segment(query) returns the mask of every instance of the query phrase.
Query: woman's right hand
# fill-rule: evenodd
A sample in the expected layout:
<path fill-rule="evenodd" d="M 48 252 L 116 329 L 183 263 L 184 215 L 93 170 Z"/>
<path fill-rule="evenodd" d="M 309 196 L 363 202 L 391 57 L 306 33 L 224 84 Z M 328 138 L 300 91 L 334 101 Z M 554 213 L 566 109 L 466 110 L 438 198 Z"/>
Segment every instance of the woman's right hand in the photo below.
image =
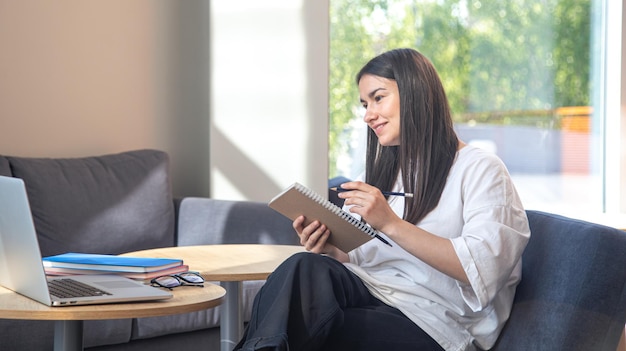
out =
<path fill-rule="evenodd" d="M 298 216 L 293 223 L 293 227 L 299 236 L 301 245 L 308 251 L 319 254 L 326 254 L 342 262 L 348 262 L 349 258 L 347 254 L 331 244 L 327 242 L 330 235 L 330 230 L 323 224 L 316 220 L 304 227 L 305 216 Z"/>

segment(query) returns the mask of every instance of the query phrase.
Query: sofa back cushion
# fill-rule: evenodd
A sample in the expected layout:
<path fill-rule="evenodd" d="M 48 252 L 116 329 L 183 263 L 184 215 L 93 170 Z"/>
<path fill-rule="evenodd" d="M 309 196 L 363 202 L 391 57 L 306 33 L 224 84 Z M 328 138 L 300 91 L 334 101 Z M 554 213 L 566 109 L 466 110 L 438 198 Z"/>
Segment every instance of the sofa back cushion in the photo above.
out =
<path fill-rule="evenodd" d="M 186 197 L 179 203 L 178 224 L 177 246 L 227 244 L 263 244 L 286 245 L 299 245 L 299 239 L 292 226 L 292 221 L 271 208 L 265 203 L 250 201 L 241 201 L 223 200 L 204 198 Z"/>
<path fill-rule="evenodd" d="M 11 171 L 8 159 L 6 157 L 0 156 L 0 176 L 11 176 Z"/>
<path fill-rule="evenodd" d="M 174 230 L 175 216 L 169 176 L 169 160 L 166 153 L 155 150 L 138 150 L 116 154 L 92 157 L 63 159 L 8 157 L 13 176 L 23 179 L 25 183 L 42 253 L 45 256 L 68 252 L 80 252 L 113 254 L 149 248 L 174 245 Z"/>

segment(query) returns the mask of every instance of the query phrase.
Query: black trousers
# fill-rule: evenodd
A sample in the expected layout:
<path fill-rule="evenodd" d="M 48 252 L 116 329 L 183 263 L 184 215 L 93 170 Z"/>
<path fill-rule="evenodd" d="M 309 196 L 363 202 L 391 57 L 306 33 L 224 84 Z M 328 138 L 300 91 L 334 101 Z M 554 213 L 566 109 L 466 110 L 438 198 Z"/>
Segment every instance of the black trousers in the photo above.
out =
<path fill-rule="evenodd" d="M 431 337 L 398 310 L 385 304 L 371 295 L 360 279 L 339 262 L 329 257 L 310 253 L 300 253 L 289 258 L 273 272 L 255 298 L 251 319 L 245 331 L 244 336 L 234 350 L 259 350 L 292 351 L 325 350 L 323 351 L 376 350 L 393 351 L 397 350 L 438 351 L 443 350 Z"/>

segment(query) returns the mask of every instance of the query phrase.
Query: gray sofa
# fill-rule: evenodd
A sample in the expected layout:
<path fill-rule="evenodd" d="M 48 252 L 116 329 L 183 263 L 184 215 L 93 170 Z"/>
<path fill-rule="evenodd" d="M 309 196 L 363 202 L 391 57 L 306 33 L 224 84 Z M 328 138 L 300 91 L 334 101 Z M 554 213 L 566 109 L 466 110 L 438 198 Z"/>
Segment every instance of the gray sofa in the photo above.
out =
<path fill-rule="evenodd" d="M 70 159 L 31 158 L 0 156 L 0 175 L 22 178 L 25 183 L 43 256 L 72 251 L 116 254 L 150 248 L 190 245 L 234 243 L 297 244 L 297 238 L 289 221 L 269 208 L 265 203 L 228 201 L 200 198 L 173 199 L 172 195 L 168 154 L 155 150 L 138 150 L 118 154 Z M 161 317 L 97 321 L 85 321 L 84 326 L 84 345 L 87 350 L 137 350 L 166 351 L 197 348 L 208 350 L 219 350 L 219 307 L 205 311 Z M 0 349 L 14 351 L 53 350 L 53 321 L 6 320 L 0 314 Z M 243 294 L 244 318 L 249 316 L 252 300 L 263 281 L 244 282 Z"/>
<path fill-rule="evenodd" d="M 291 223 L 262 203 L 242 201 L 225 201 L 203 198 L 172 199 L 167 154 L 152 150 L 139 150 L 120 154 L 76 159 L 38 159 L 0 156 L 0 175 L 20 177 L 25 180 L 43 256 L 69 251 L 109 253 L 113 254 L 143 249 L 176 245 L 236 243 L 298 244 Z M 626 233 L 612 228 L 536 211 L 527 211 L 532 235 L 523 257 L 523 277 L 517 291 L 511 316 L 493 350 L 505 351 L 539 350 L 554 351 L 615 351 L 626 320 Z M 219 308 L 196 313 L 128 320 L 86 321 L 84 328 L 85 346 L 90 350 L 179 350 L 187 348 L 219 350 Z M 0 317 L 0 350 L 52 350 L 52 322 L 7 320 Z M 255 281 L 244 284 L 244 316 L 249 316 L 251 301 L 263 282 Z M 364 327 L 376 330 L 376 323 L 386 323 L 383 316 Z M 364 328 L 362 322 L 347 327 Z"/>

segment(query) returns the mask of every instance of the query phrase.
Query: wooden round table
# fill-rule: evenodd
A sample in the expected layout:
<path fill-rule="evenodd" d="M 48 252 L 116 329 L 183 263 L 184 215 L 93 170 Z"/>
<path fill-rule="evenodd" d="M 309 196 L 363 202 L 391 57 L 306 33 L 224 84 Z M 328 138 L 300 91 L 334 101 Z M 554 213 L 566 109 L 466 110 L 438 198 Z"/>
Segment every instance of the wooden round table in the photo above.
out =
<path fill-rule="evenodd" d="M 67 350 L 83 350 L 83 320 L 94 320 L 151 317 L 184 313 L 202 310 L 218 306 L 225 300 L 225 289 L 216 284 L 207 284 L 202 288 L 173 289 L 173 298 L 150 302 L 140 302 L 58 307 L 50 307 L 0 286 L 0 318 L 36 320 L 55 320 L 54 351 Z"/>
<path fill-rule="evenodd" d="M 274 271 L 277 266 L 290 256 L 296 253 L 306 251 L 302 246 L 255 244 L 234 244 L 232 245 L 205 245 L 172 247 L 138 251 L 123 254 L 127 256 L 169 258 L 182 259 L 188 265 L 190 270 L 198 272 L 208 281 L 220 281 L 222 286 L 226 289 L 226 298 L 220 309 L 220 321 L 221 349 L 230 351 L 242 336 L 243 328 L 243 318 L 241 309 L 242 299 L 242 282 L 246 280 L 264 280 Z"/>

